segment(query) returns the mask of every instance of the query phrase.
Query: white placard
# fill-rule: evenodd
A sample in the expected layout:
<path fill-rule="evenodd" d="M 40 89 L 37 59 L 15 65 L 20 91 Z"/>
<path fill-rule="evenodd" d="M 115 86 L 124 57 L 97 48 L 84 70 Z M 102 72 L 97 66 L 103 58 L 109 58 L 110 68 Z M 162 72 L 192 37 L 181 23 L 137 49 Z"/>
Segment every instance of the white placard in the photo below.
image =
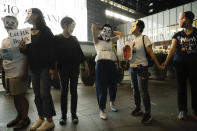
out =
<path fill-rule="evenodd" d="M 23 40 L 24 40 L 26 44 L 30 44 L 31 42 L 31 28 L 27 28 L 23 29 L 11 30 L 8 32 L 10 38 L 11 46 L 12 47 L 17 47 L 22 39 Z"/>

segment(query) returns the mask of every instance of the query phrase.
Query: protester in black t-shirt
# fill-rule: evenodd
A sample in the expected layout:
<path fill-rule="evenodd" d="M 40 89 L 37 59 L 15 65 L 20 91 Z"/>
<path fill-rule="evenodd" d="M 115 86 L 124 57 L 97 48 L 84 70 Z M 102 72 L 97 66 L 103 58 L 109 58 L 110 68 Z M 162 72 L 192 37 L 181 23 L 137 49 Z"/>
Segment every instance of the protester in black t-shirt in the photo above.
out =
<path fill-rule="evenodd" d="M 27 55 L 28 63 L 28 64 L 30 68 L 32 83 L 35 96 L 35 98 L 34 102 L 35 102 L 39 117 L 34 123 L 30 129 L 31 130 L 41 131 L 50 130 L 50 129 L 55 127 L 55 125 L 52 119 L 52 117 L 56 115 L 56 114 L 52 98 L 50 91 L 50 72 L 52 76 L 53 72 L 53 70 L 55 63 L 54 56 L 53 52 L 54 36 L 50 29 L 47 26 L 45 22 L 44 17 L 42 13 L 39 9 L 35 8 L 30 8 L 32 9 L 29 9 L 27 17 L 25 21 L 26 22 L 33 25 L 33 27 L 31 31 L 31 43 L 27 45 L 23 42 L 19 45 L 19 49 L 25 54 Z"/>
<path fill-rule="evenodd" d="M 70 86 L 71 100 L 71 109 L 72 119 L 73 123 L 78 123 L 78 118 L 76 113 L 77 107 L 78 96 L 77 91 L 78 78 L 79 74 L 79 69 L 80 63 L 85 62 L 85 68 L 88 75 L 89 75 L 89 68 L 87 62 L 85 61 L 85 57 L 82 51 L 78 41 L 76 37 L 71 35 L 75 27 L 75 23 L 73 19 L 69 17 L 64 17 L 61 21 L 61 26 L 63 30 L 63 33 L 59 35 L 55 36 L 56 46 L 55 51 L 56 49 L 56 52 L 57 66 L 61 83 L 61 107 L 62 117 L 60 120 L 60 124 L 62 125 L 66 124 L 67 114 L 67 100 L 68 90 Z"/>
<path fill-rule="evenodd" d="M 194 15 L 191 11 L 183 12 L 180 16 L 180 20 L 179 24 L 181 28 L 185 28 L 182 30 L 175 34 L 172 38 L 172 46 L 166 60 L 163 64 L 163 68 L 165 68 L 167 64 L 174 54 L 174 58 L 176 73 L 178 84 L 178 103 L 179 113 L 178 118 L 181 120 L 185 119 L 187 114 L 187 79 L 189 79 L 189 81 L 191 88 L 192 102 L 192 106 L 194 113 L 194 117 L 197 121 L 197 84 L 196 80 L 197 76 L 197 28 L 193 27 L 192 26 Z"/>

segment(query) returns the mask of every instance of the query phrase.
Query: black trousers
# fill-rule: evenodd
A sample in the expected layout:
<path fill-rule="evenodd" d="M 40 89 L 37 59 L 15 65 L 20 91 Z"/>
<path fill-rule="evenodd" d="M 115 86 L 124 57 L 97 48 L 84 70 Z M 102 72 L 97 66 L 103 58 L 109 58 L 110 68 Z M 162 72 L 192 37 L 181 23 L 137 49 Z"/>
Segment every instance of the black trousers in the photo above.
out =
<path fill-rule="evenodd" d="M 71 102 L 71 113 L 72 115 L 76 115 L 77 105 L 78 97 L 77 88 L 78 82 L 79 70 L 79 66 L 75 67 L 69 68 L 63 68 L 58 70 L 59 74 L 59 76 L 61 84 L 61 107 L 62 117 L 66 117 L 67 113 L 67 99 L 69 88 L 70 86 Z"/>
<path fill-rule="evenodd" d="M 196 116 L 197 114 L 197 63 L 176 63 L 175 66 L 177 79 L 178 85 L 178 90 L 177 88 L 178 94 L 178 105 L 179 111 L 183 111 L 187 112 L 187 82 L 189 79 L 189 82 L 191 90 L 191 96 L 192 108 Z"/>

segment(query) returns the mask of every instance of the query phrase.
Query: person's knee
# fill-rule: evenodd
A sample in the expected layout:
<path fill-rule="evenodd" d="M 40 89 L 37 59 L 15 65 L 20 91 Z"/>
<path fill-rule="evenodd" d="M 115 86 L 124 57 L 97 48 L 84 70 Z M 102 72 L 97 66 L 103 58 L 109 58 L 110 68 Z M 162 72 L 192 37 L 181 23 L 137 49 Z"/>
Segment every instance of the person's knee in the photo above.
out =
<path fill-rule="evenodd" d="M 144 98 L 149 98 L 149 94 L 148 90 L 141 90 L 140 93 L 143 99 Z"/>
<path fill-rule="evenodd" d="M 77 96 L 78 95 L 77 90 L 78 89 L 70 89 L 70 92 L 71 96 Z"/>

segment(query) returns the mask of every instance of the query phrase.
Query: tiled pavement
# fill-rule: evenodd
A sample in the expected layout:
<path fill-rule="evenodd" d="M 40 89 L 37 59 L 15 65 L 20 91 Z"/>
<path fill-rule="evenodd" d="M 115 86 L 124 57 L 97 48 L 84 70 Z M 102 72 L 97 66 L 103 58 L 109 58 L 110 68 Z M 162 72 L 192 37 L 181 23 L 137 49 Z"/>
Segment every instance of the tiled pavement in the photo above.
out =
<path fill-rule="evenodd" d="M 186 121 L 181 121 L 177 120 L 177 115 L 176 92 L 176 87 L 175 80 L 171 80 L 159 81 L 150 80 L 149 84 L 150 90 L 152 108 L 153 124 L 146 126 L 140 123 L 141 118 L 139 117 L 136 118 L 131 116 L 130 113 L 134 106 L 132 91 L 130 87 L 129 81 L 124 81 L 123 84 L 119 85 L 118 90 L 116 102 L 119 112 L 115 113 L 110 111 L 107 105 L 107 110 L 108 120 L 104 121 L 99 118 L 98 109 L 96 98 L 96 93 L 95 88 L 86 86 L 79 84 L 78 91 L 79 96 L 78 107 L 79 124 L 73 125 L 70 118 L 70 113 L 66 126 L 59 126 L 58 120 L 60 117 L 60 90 L 56 89 L 52 89 L 52 94 L 56 109 L 57 115 L 54 119 L 56 126 L 54 131 L 197 131 L 197 121 L 190 119 Z M 9 95 L 4 92 L 0 92 L 0 131 L 12 131 L 12 128 L 6 128 L 6 123 L 15 117 L 15 111 L 12 99 Z M 29 114 L 32 124 L 37 118 L 37 114 L 33 100 L 34 96 L 31 88 L 27 94 L 30 104 Z M 189 108 L 189 115 L 192 115 L 192 111 L 191 109 L 190 102 L 188 102 Z M 28 131 L 30 127 L 27 128 L 22 131 Z"/>

